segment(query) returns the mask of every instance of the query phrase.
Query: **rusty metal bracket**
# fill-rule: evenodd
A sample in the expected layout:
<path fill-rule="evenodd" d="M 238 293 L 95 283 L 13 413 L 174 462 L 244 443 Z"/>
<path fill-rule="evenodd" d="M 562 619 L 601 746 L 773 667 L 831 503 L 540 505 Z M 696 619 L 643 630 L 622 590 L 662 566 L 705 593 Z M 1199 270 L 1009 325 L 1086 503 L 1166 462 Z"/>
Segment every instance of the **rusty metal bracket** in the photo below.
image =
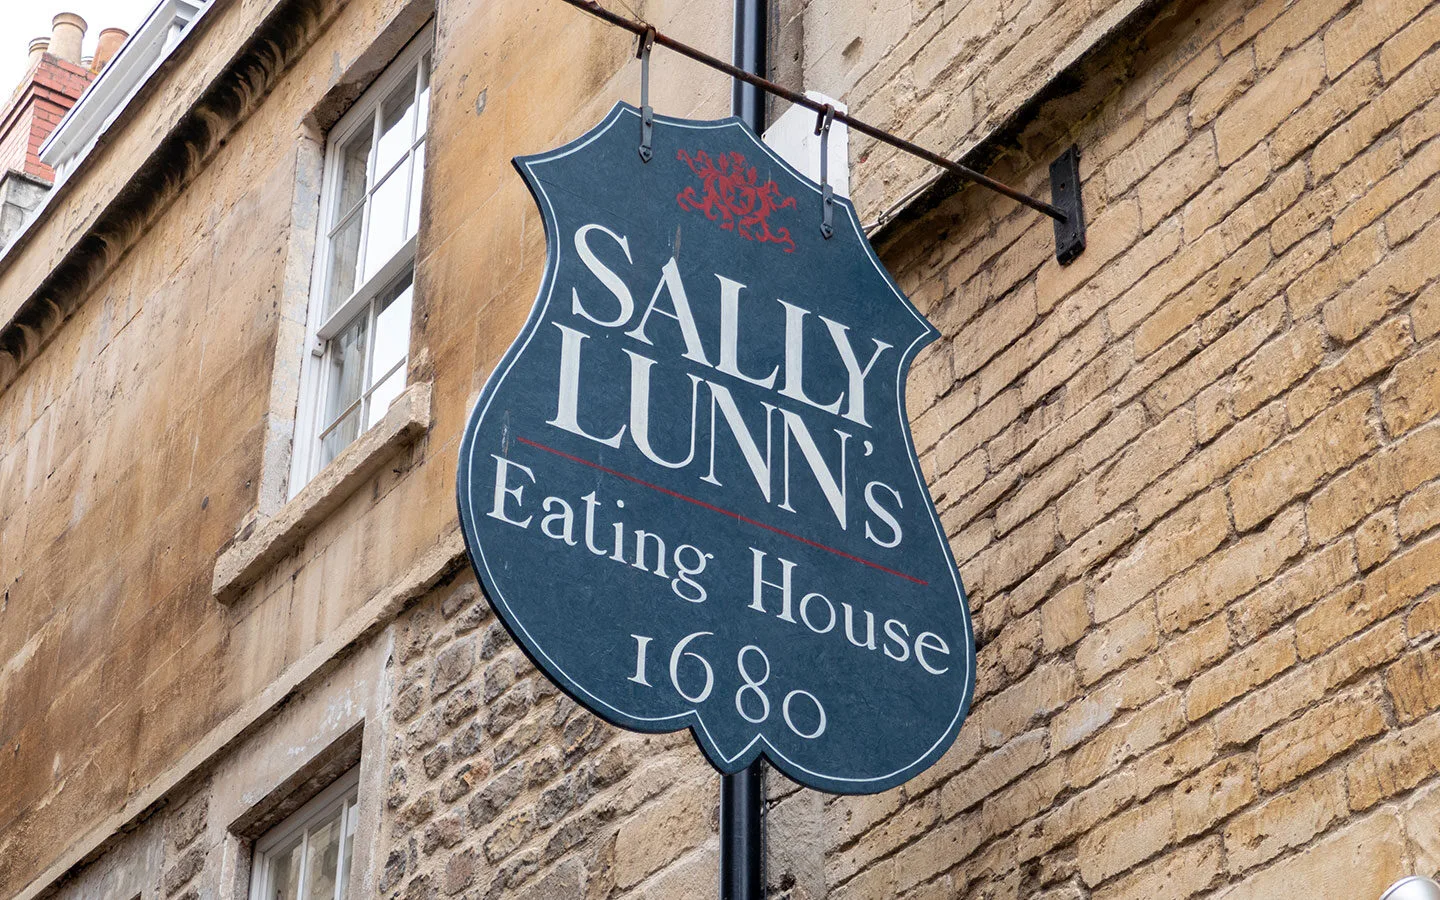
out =
<path fill-rule="evenodd" d="M 568 3 L 610 24 L 638 35 L 654 34 L 653 42 L 736 79 L 818 113 L 824 113 L 824 104 L 726 62 L 657 31 L 649 24 L 630 20 L 603 7 L 595 0 L 563 0 Z M 861 133 L 876 139 L 945 169 L 969 181 L 999 193 L 1060 222 L 1066 222 L 1067 214 L 1057 206 L 1035 198 L 966 166 L 836 110 L 834 119 Z"/>

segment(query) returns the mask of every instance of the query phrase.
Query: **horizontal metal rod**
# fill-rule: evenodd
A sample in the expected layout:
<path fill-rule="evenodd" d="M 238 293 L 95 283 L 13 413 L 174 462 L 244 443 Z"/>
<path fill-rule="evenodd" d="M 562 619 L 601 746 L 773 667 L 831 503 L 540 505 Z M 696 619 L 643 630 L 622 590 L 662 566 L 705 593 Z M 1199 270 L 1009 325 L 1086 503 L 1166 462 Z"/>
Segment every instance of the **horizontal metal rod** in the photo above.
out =
<path fill-rule="evenodd" d="M 966 166 L 836 110 L 833 118 L 853 129 L 945 169 L 967 180 L 997 192 L 1058 221 L 1065 222 L 1067 218 L 1063 211 L 1051 204 L 1035 198 Z M 804 95 L 746 71 L 677 40 L 655 31 L 654 42 L 691 59 L 791 102 L 820 113 L 824 113 L 825 105 Z M 647 24 L 628 19 L 602 7 L 596 0 L 563 0 L 568 3 L 610 24 L 642 36 L 650 28 Z"/>

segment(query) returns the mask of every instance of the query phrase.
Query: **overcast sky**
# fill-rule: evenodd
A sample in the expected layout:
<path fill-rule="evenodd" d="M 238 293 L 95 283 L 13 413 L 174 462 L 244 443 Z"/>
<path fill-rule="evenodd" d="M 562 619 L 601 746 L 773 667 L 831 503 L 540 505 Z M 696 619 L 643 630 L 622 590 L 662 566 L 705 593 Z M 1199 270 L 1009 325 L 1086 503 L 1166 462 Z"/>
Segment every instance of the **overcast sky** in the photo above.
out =
<path fill-rule="evenodd" d="M 52 17 L 59 12 L 75 12 L 86 20 L 88 26 L 84 42 L 83 55 L 92 55 L 99 32 L 106 27 L 120 27 L 132 33 L 158 0 L 0 0 L 0 86 L 0 103 L 6 98 L 26 72 L 27 48 L 30 38 L 50 35 Z"/>

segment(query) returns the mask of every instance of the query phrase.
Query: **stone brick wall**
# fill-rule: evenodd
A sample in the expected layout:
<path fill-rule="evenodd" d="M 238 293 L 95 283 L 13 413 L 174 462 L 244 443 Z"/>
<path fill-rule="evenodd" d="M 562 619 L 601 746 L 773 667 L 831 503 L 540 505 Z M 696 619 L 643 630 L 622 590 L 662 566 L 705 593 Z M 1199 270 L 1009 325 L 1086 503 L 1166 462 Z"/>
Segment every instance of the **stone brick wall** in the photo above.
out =
<path fill-rule="evenodd" d="M 781 0 L 776 28 L 776 77 L 842 99 L 859 118 L 953 158 L 967 153 L 1023 108 L 1043 86 L 1146 3 L 1140 0 L 891 0 Z M 857 133 L 851 137 L 852 197 L 864 221 L 871 221 L 936 174 L 928 163 Z"/>
<path fill-rule="evenodd" d="M 289 588 L 273 602 L 232 612 L 212 600 L 209 587 L 215 554 L 254 510 L 268 427 L 284 416 L 283 395 L 271 397 L 271 377 L 284 335 L 298 327 L 288 254 L 306 255 L 303 232 L 315 206 L 313 144 L 295 110 L 313 107 L 333 81 L 332 66 L 355 57 L 399 3 L 352 4 L 337 26 L 318 35 L 315 22 L 302 22 L 319 44 L 246 122 L 231 124 L 233 140 L 127 251 L 92 262 L 97 286 L 82 304 L 52 285 L 54 304 L 78 307 L 53 338 L 0 392 L 0 756 L 0 896 L 12 897 L 107 818 L 115 816 L 233 714 L 248 705 L 321 639 L 321 620 L 332 625 L 389 577 L 386 566 L 366 565 L 358 576 L 329 585 L 331 606 L 314 594 L 307 609 L 292 608 Z M 94 207 L 75 196 L 107 178 L 103 169 L 77 172 L 56 197 L 64 215 L 39 224 L 41 242 L 84 236 L 79 223 Z M 213 45 L 217 56 L 254 26 L 261 11 L 230 4 L 209 20 L 229 27 Z M 21 261 L 12 251 L 0 266 L 0 301 L 18 304 Z M 297 553 L 279 583 L 335 542 L 333 531 Z M 403 548 L 404 516 L 390 516 L 385 531 L 390 545 Z M 109 166 L 123 142 L 118 135 L 98 152 Z M 353 559 L 362 529 L 352 518 L 346 552 Z"/>
<path fill-rule="evenodd" d="M 392 694 L 384 843 L 388 852 L 379 886 L 382 897 L 512 897 L 539 900 L 628 896 L 656 899 L 711 896 L 718 881 L 718 778 L 699 755 L 687 733 L 649 736 L 618 732 L 579 708 L 533 668 L 496 619 L 469 573 L 397 619 L 392 668 Z"/>
<path fill-rule="evenodd" d="M 1081 146 L 1090 248 L 1068 269 L 1055 265 L 1050 223 L 1000 198 L 969 190 L 889 239 L 881 254 L 947 337 L 917 361 L 908 396 L 915 435 L 975 609 L 981 660 L 977 702 L 956 746 L 936 768 L 893 795 L 826 803 L 826 883 L 833 896 L 1267 897 L 1295 895 L 1373 897 L 1399 875 L 1440 869 L 1437 630 L 1440 499 L 1440 291 L 1433 262 L 1440 239 L 1437 157 L 1440 10 L 1424 2 L 1222 1 L 1177 6 L 1137 39 L 1135 52 L 1090 63 L 1078 94 L 1046 104 L 994 172 L 1044 194 L 1045 163 L 1073 140 Z"/>

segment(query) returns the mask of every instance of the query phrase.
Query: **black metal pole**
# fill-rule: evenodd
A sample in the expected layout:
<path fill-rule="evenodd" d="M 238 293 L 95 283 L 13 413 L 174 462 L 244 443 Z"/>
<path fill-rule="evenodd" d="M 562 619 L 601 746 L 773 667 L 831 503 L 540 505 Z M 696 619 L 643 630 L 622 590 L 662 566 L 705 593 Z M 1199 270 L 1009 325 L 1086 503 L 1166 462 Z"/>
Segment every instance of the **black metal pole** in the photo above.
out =
<path fill-rule="evenodd" d="M 761 78 L 767 78 L 768 9 L 766 0 L 734 0 L 734 17 L 733 62 L 737 68 Z M 732 113 L 738 116 L 758 135 L 763 133 L 765 126 L 765 94 L 761 87 L 737 78 L 732 81 Z"/>
<path fill-rule="evenodd" d="M 722 776 L 720 804 L 720 900 L 762 900 L 764 895 L 763 824 L 764 800 L 760 763 L 756 762 L 735 774 Z M 734 0 L 733 64 L 745 73 L 762 78 L 767 76 L 768 0 Z M 765 94 L 760 86 L 735 77 L 732 90 L 732 111 L 758 135 L 763 134 L 765 124 Z"/>
<path fill-rule="evenodd" d="M 721 858 L 720 862 L 721 900 L 760 900 L 764 897 L 763 820 L 763 796 L 761 768 L 758 761 L 735 774 L 722 776 L 720 818 Z"/>

